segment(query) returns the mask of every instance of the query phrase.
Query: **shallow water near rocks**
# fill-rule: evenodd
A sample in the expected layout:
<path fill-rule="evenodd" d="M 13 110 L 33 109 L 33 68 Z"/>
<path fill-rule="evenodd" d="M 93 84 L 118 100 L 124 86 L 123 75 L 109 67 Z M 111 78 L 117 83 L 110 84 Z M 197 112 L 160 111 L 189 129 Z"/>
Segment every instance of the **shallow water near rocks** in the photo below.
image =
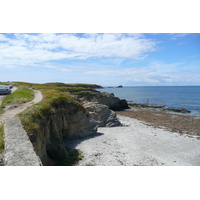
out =
<path fill-rule="evenodd" d="M 152 105 L 154 104 L 157 105 L 166 105 L 167 107 L 178 108 L 184 108 L 191 111 L 190 115 L 200 115 L 200 86 L 129 86 L 121 88 L 112 87 L 114 88 L 108 88 L 98 89 L 98 91 L 112 93 L 114 93 L 115 96 L 128 101 L 132 101 L 134 103 L 147 103 L 147 102 Z"/>

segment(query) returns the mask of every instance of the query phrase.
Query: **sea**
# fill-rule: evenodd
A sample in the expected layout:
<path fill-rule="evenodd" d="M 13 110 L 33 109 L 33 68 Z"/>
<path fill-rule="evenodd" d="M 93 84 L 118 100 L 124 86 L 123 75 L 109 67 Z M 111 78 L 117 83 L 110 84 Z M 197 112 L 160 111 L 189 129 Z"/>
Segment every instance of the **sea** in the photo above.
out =
<path fill-rule="evenodd" d="M 166 107 L 175 108 L 183 108 L 188 110 L 191 111 L 190 115 L 196 115 L 200 116 L 200 86 L 125 86 L 121 88 L 113 87 L 105 87 L 102 89 L 98 89 L 98 91 L 103 92 L 114 93 L 115 96 L 120 98 L 121 99 L 127 99 L 125 100 L 130 101 L 133 103 L 139 103 L 144 104 L 148 102 L 149 105 L 165 105 Z"/>

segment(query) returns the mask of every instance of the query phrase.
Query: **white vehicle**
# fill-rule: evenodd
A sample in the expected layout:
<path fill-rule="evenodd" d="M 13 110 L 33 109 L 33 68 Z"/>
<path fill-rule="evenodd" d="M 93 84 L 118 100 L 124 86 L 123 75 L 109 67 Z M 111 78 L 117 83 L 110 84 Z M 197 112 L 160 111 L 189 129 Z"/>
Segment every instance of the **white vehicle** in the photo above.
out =
<path fill-rule="evenodd" d="M 11 90 L 9 86 L 1 85 L 0 86 L 0 95 L 3 94 L 3 95 L 8 94 L 12 93 L 11 92 Z"/>

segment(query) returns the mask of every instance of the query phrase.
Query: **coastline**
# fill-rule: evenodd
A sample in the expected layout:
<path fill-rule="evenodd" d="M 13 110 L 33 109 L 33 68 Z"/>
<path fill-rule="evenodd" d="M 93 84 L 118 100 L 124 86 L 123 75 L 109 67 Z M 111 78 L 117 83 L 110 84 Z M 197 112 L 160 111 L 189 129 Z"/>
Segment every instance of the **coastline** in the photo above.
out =
<path fill-rule="evenodd" d="M 85 138 L 68 141 L 65 145 L 83 152 L 83 159 L 79 161 L 78 165 L 83 166 L 200 166 L 200 116 L 197 116 L 186 113 L 178 113 L 167 110 L 163 110 L 162 105 L 159 109 L 157 106 L 148 106 L 141 107 L 134 106 L 129 109 L 125 109 L 120 111 L 115 111 L 119 120 L 122 124 L 122 126 L 112 127 L 106 127 L 98 128 L 98 132 L 91 136 Z"/>
<path fill-rule="evenodd" d="M 121 99 L 126 99 L 129 105 L 130 104 L 136 104 L 152 106 L 158 107 L 162 107 L 162 109 L 171 110 L 181 110 L 184 112 L 192 112 L 189 114 L 193 115 L 197 115 L 200 116 L 200 103 L 199 105 L 200 97 L 200 86 L 125 86 L 122 88 L 106 88 L 99 90 L 97 89 L 98 91 L 103 92 L 112 93 L 117 97 Z"/>
<path fill-rule="evenodd" d="M 106 127 L 98 128 L 98 132 L 96 134 L 86 138 L 67 141 L 66 145 L 71 148 L 75 148 L 83 152 L 83 159 L 79 162 L 78 166 L 200 166 L 200 140 L 195 136 L 189 136 L 185 134 L 180 135 L 179 133 L 166 130 L 166 129 L 150 126 L 139 120 L 132 118 L 119 115 L 117 116 L 124 126 L 112 127 Z"/>
<path fill-rule="evenodd" d="M 200 116 L 195 115 L 178 113 L 150 107 L 143 107 L 145 108 L 139 107 L 134 107 L 130 106 L 130 109 L 126 109 L 122 111 L 116 111 L 117 114 L 136 119 L 142 121 L 149 126 L 152 126 L 156 128 L 163 128 L 172 132 L 176 132 L 180 134 L 197 135 L 200 140 Z"/>

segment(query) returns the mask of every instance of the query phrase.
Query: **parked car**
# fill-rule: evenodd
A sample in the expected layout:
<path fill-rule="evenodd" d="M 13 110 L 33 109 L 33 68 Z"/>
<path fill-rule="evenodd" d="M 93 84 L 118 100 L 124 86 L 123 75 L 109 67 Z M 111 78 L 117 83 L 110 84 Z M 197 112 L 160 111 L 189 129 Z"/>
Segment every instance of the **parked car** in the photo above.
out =
<path fill-rule="evenodd" d="M 13 87 L 13 85 L 9 85 L 9 88 L 12 89 Z"/>
<path fill-rule="evenodd" d="M 10 94 L 11 92 L 11 90 L 9 86 L 0 85 L 0 94 L 5 94 L 3 95 L 7 94 Z"/>

